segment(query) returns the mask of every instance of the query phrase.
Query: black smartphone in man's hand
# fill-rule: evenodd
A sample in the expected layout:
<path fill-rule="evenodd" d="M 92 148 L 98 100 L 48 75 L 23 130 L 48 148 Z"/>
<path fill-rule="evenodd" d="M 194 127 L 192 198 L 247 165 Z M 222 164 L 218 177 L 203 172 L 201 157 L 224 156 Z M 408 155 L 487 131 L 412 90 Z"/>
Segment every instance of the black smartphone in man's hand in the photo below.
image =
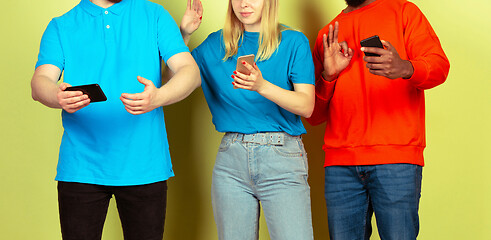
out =
<path fill-rule="evenodd" d="M 374 35 L 374 36 L 361 40 L 360 43 L 362 47 L 371 47 L 384 48 L 382 43 L 378 35 Z M 365 52 L 365 56 L 380 56 L 380 55 L 373 53 L 371 53 Z"/>
<path fill-rule="evenodd" d="M 106 101 L 107 99 L 104 93 L 98 84 L 91 84 L 87 85 L 83 85 L 68 87 L 64 90 L 67 91 L 80 91 L 87 95 L 88 95 L 89 98 L 91 103 L 93 102 L 97 102 Z"/>

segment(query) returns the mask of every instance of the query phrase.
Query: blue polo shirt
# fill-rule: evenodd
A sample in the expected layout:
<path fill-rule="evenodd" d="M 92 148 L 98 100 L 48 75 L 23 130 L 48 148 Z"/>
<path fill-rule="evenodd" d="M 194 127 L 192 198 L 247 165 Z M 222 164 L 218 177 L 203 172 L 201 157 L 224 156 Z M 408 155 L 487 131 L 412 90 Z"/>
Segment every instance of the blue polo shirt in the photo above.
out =
<path fill-rule="evenodd" d="M 55 65 L 63 71 L 65 82 L 74 85 L 98 83 L 107 96 L 107 101 L 94 103 L 72 114 L 62 111 L 62 116 L 64 131 L 60 148 L 56 180 L 63 181 L 117 186 L 146 184 L 165 180 L 174 175 L 171 164 L 163 111 L 161 107 L 141 115 L 133 115 L 127 112 L 119 98 L 122 93 L 136 93 L 144 91 L 144 86 L 136 80 L 138 75 L 152 81 L 157 87 L 161 86 L 161 64 L 177 53 L 189 51 L 183 41 L 175 21 L 162 6 L 145 0 L 124 0 L 106 9 L 100 7 L 87 0 L 82 0 L 77 6 L 62 16 L 52 19 L 42 37 L 40 50 L 36 67 L 45 64 Z"/>
<path fill-rule="evenodd" d="M 191 52 L 200 69 L 202 80 L 202 88 L 213 118 L 211 118 L 218 132 L 237 132 L 247 134 L 262 132 L 284 132 L 296 136 L 306 133 L 300 117 L 282 108 L 273 102 L 254 91 L 233 88 L 231 76 L 235 70 L 238 56 L 253 54 L 257 55 L 259 32 L 245 32 L 241 41 L 236 55 L 226 61 L 222 60 L 225 54 L 222 32 L 221 30 L 209 35 L 205 41 Z M 314 66 L 308 40 L 303 33 L 292 30 L 286 30 L 282 32 L 280 45 L 268 60 L 257 62 L 257 66 L 266 80 L 282 88 L 289 90 L 294 90 L 294 84 L 314 84 Z"/>

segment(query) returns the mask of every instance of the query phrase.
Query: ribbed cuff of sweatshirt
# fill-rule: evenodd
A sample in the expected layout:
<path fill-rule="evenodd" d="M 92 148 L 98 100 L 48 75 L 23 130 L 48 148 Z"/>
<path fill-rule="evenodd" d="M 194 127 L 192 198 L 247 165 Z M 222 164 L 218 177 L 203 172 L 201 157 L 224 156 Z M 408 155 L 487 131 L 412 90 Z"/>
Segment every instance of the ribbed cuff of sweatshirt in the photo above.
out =
<path fill-rule="evenodd" d="M 317 98 L 327 101 L 328 100 L 331 98 L 334 90 L 335 84 L 336 86 L 337 79 L 336 79 L 332 81 L 328 81 L 323 78 L 322 74 L 320 74 L 320 75 L 316 82 L 316 94 Z"/>

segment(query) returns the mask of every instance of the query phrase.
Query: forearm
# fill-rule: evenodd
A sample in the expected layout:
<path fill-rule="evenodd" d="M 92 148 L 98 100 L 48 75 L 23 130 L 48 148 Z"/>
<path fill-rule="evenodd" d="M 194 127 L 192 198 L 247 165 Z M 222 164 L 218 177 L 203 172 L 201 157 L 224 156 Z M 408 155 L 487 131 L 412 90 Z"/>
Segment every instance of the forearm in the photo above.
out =
<path fill-rule="evenodd" d="M 160 106 L 166 106 L 178 102 L 182 100 L 191 94 L 196 88 L 200 86 L 201 82 L 200 74 L 197 66 L 194 62 L 193 64 L 189 64 L 179 69 L 166 84 L 158 89 L 158 102 Z"/>
<path fill-rule="evenodd" d="M 43 75 L 34 75 L 31 84 L 31 90 L 32 98 L 36 101 L 38 101 L 44 105 L 53 108 L 62 108 L 58 101 L 57 94 L 59 90 L 59 86 L 48 77 Z"/>
<path fill-rule="evenodd" d="M 311 116 L 306 119 L 311 125 L 317 125 L 322 123 L 327 120 L 328 110 L 329 104 L 334 92 L 335 87 L 336 83 L 336 80 L 329 82 L 325 80 L 319 76 L 317 79 L 315 89 L 316 87 L 315 98 L 315 102 L 314 109 Z"/>
<path fill-rule="evenodd" d="M 279 106 L 288 111 L 297 115 L 308 118 L 312 113 L 314 106 L 314 85 L 306 84 L 301 85 L 309 85 L 309 90 L 305 91 L 292 91 L 284 89 L 266 81 L 265 86 L 258 91 L 259 94 L 275 103 Z"/>
<path fill-rule="evenodd" d="M 414 70 L 411 76 L 408 80 L 416 87 L 423 90 L 430 89 L 441 84 L 446 80 L 449 70 L 449 64 L 448 60 L 445 55 L 436 55 L 428 56 L 424 59 L 416 59 L 411 61 Z"/>
<path fill-rule="evenodd" d="M 187 34 L 183 29 L 180 29 L 181 34 L 185 44 L 188 46 L 189 46 L 188 44 L 190 40 L 191 36 L 191 34 Z"/>
<path fill-rule="evenodd" d="M 162 77 L 163 82 L 167 82 L 174 77 L 174 72 L 170 69 L 168 65 L 164 64 L 164 73 Z M 182 29 L 180 29 L 180 32 L 184 42 L 187 45 L 185 46 L 189 46 L 188 44 L 190 40 L 191 36 L 191 34 L 186 34 L 184 30 Z"/>

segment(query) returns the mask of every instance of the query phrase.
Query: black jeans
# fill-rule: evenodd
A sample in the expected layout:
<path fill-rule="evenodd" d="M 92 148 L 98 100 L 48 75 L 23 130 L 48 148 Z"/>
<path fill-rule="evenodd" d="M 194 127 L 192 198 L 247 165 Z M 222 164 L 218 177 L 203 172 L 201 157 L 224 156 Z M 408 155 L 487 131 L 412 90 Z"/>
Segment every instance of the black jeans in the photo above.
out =
<path fill-rule="evenodd" d="M 122 225 L 125 240 L 163 240 L 166 205 L 167 187 L 167 182 L 163 181 L 151 184 L 132 186 L 105 186 L 89 184 L 66 182 L 58 182 L 58 190 L 59 210 L 62 236 L 64 240 L 100 240 L 102 235 L 103 227 L 110 199 L 114 195 L 117 203 L 117 207 Z"/>

